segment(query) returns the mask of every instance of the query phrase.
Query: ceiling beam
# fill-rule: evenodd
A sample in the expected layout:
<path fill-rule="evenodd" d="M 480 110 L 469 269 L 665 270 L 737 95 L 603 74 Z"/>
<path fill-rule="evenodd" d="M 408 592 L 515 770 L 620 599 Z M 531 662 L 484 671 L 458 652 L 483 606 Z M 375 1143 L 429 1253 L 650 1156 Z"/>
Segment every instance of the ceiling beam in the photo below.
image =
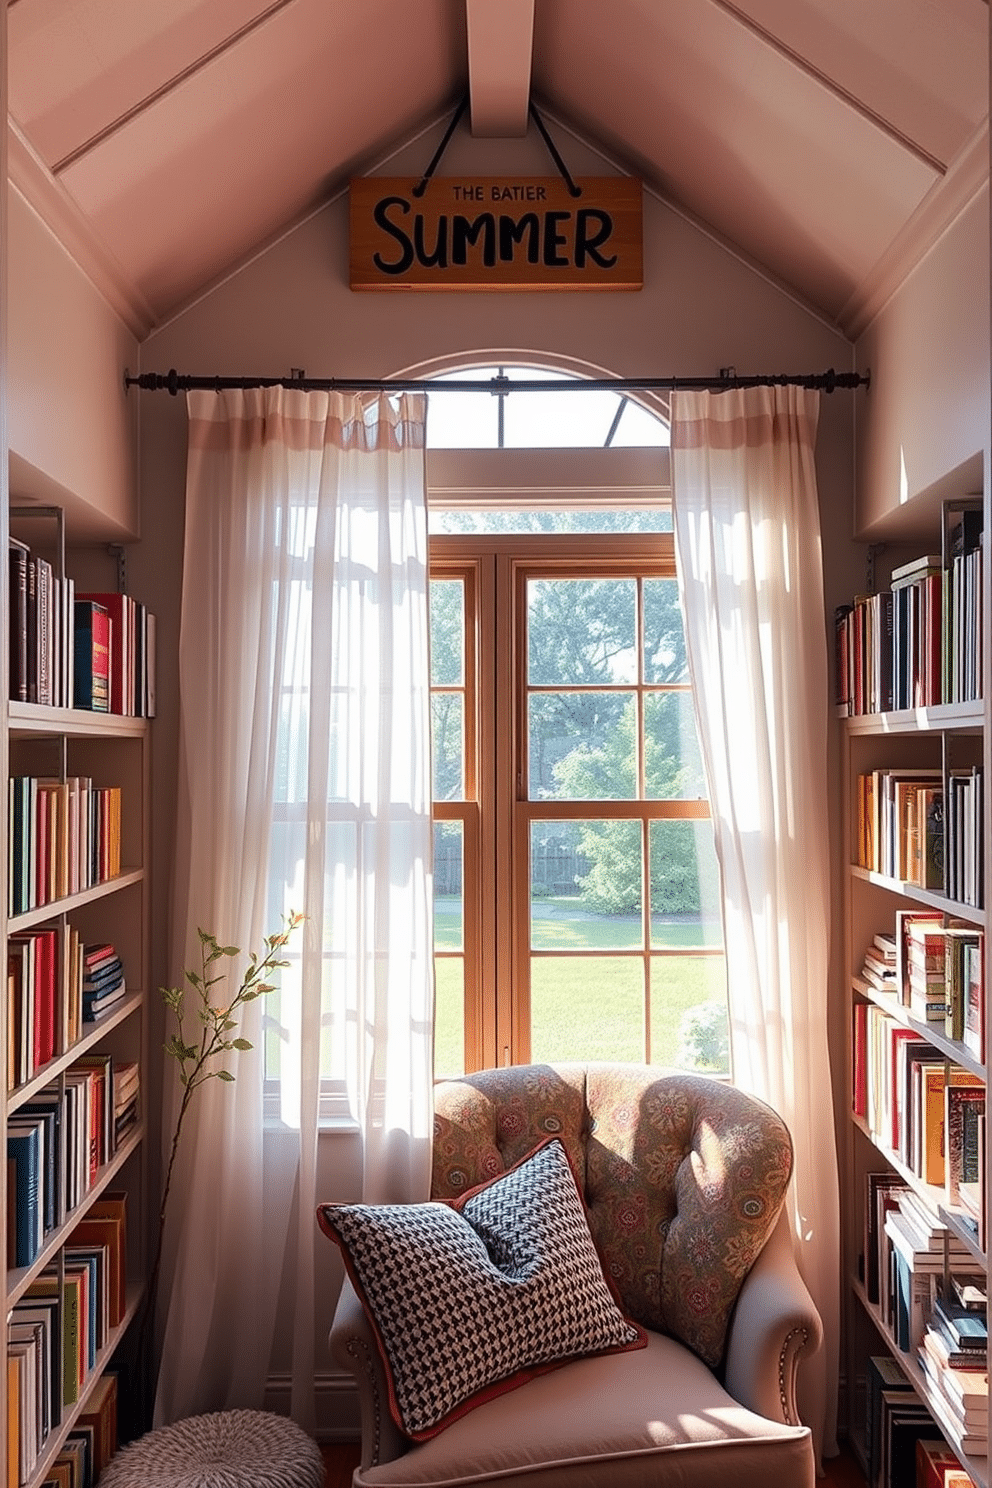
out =
<path fill-rule="evenodd" d="M 530 91 L 535 0 L 465 0 L 466 8 L 471 130 L 475 137 L 500 138 L 522 137 L 527 133 Z"/>

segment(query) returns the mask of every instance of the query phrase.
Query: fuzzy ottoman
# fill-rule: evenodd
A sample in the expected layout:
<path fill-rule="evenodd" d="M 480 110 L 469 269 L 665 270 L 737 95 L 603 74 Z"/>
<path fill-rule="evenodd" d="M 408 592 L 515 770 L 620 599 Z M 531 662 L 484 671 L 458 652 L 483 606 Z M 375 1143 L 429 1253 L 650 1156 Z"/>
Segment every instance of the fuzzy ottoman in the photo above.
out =
<path fill-rule="evenodd" d="M 187 1418 L 150 1432 L 126 1446 L 113 1457 L 100 1476 L 100 1488 L 324 1488 L 323 1460 L 316 1444 L 296 1423 L 279 1414 L 249 1410 L 230 1410 Z"/>

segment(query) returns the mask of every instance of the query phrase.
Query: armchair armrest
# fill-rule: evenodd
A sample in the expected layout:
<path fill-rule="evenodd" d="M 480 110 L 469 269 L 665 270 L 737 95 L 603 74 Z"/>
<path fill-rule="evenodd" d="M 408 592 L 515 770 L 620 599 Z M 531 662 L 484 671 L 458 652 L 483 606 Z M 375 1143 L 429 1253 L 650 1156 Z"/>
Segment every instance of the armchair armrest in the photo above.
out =
<path fill-rule="evenodd" d="M 725 1387 L 741 1404 L 770 1419 L 800 1425 L 796 1391 L 798 1368 L 802 1357 L 814 1353 L 822 1341 L 822 1323 L 796 1265 L 787 1216 L 784 1211 L 741 1288 L 730 1326 L 724 1376 Z"/>
<path fill-rule="evenodd" d="M 360 1408 L 362 1457 L 361 1468 L 392 1460 L 405 1452 L 410 1443 L 396 1426 L 389 1411 L 389 1387 L 378 1347 L 370 1325 L 350 1279 L 345 1276 L 329 1337 L 331 1354 L 337 1363 L 355 1378 Z"/>

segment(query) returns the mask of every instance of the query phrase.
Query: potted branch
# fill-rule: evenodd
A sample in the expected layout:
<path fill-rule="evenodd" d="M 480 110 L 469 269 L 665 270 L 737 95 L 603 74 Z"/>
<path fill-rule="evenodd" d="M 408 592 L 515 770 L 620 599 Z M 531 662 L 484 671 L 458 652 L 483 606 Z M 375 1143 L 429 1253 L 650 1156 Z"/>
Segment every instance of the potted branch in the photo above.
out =
<path fill-rule="evenodd" d="M 240 984 L 229 1002 L 214 1003 L 214 991 L 228 975 L 218 964 L 225 960 L 230 961 L 242 954 L 237 946 L 221 945 L 213 934 L 199 928 L 201 962 L 199 970 L 186 969 L 182 986 L 160 989 L 166 1006 L 175 1016 L 176 1027 L 164 1044 L 165 1052 L 178 1063 L 183 1093 L 174 1129 L 160 1203 L 156 1249 L 147 1287 L 138 1338 L 139 1358 L 149 1320 L 154 1316 L 171 1184 L 184 1126 L 195 1093 L 209 1078 L 233 1083 L 234 1075 L 222 1062 L 223 1056 L 252 1048 L 252 1043 L 237 1033 L 243 1005 L 276 990 L 270 975 L 289 964 L 280 954 L 305 916 L 292 911 L 284 917 L 283 929 L 264 938 L 264 954 L 251 953 Z M 195 1018 L 200 1026 L 199 1042 L 186 1029 L 186 1017 Z M 187 997 L 193 1004 L 192 1014 L 187 1007 Z"/>

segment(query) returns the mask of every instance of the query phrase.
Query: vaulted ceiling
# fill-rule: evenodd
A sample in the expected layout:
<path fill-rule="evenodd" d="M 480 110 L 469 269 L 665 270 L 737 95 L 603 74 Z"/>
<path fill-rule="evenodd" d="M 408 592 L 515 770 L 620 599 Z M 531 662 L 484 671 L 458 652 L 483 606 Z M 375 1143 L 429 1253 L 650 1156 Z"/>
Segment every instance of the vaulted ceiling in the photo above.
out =
<path fill-rule="evenodd" d="M 527 97 L 554 123 L 601 147 L 609 159 L 763 267 L 849 334 L 857 332 L 912 242 L 935 236 L 988 172 L 989 9 L 986 0 L 158 0 L 8 0 L 10 178 L 100 272 L 140 335 L 385 157 L 393 146 L 443 119 L 469 90 L 474 133 L 511 136 L 526 127 Z"/>

